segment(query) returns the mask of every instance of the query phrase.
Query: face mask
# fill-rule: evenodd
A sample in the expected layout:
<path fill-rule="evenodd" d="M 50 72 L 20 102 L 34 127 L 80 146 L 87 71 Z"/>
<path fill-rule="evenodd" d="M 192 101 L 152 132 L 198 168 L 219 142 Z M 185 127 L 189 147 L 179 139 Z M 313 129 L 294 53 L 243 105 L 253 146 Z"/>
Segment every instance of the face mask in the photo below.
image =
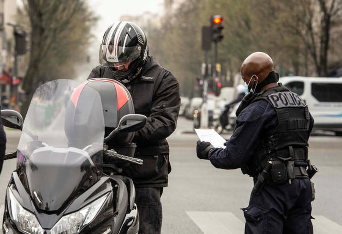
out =
<path fill-rule="evenodd" d="M 247 84 L 243 85 L 245 86 L 245 94 L 248 94 L 249 90 Z"/>

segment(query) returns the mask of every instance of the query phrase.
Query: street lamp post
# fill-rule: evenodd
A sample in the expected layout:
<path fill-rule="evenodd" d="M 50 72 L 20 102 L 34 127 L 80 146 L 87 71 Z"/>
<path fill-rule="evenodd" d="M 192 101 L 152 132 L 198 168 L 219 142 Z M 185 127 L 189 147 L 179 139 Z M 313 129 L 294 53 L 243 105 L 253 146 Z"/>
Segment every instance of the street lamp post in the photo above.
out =
<path fill-rule="evenodd" d="M 16 81 L 18 78 L 18 55 L 22 55 L 26 53 L 26 43 L 25 39 L 26 33 L 22 28 L 20 25 L 10 22 L 6 24 L 13 27 L 13 32 L 15 41 L 14 58 L 14 67 L 12 80 L 11 89 L 11 98 L 13 94 L 15 91 L 15 102 L 17 105 L 18 99 L 18 86 L 14 92 L 14 83 L 18 83 Z"/>

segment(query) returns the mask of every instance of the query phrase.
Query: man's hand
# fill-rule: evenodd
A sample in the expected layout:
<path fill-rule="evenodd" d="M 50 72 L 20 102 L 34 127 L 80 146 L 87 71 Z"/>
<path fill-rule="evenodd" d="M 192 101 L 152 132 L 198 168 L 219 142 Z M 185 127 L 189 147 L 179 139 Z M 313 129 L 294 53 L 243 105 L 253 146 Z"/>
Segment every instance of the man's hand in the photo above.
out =
<path fill-rule="evenodd" d="M 197 145 L 196 149 L 197 157 L 200 159 L 207 159 L 208 161 L 209 157 L 209 151 L 214 148 L 211 144 L 211 143 L 203 141 L 197 141 Z"/>

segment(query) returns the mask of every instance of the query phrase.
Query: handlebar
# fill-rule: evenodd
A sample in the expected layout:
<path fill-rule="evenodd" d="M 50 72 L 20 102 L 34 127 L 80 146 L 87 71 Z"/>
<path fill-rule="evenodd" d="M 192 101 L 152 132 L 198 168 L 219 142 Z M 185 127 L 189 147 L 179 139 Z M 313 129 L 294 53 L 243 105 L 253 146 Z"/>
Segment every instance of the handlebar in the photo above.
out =
<path fill-rule="evenodd" d="M 9 153 L 4 156 L 4 160 L 7 160 L 12 159 L 17 157 L 17 152 L 15 151 L 16 152 Z"/>
<path fill-rule="evenodd" d="M 125 161 L 129 161 L 127 162 L 134 163 L 140 165 L 144 164 L 143 163 L 143 160 L 141 159 L 130 157 L 123 155 L 120 154 L 113 150 L 107 150 L 103 152 L 106 154 L 105 155 L 114 159 L 119 159 Z"/>

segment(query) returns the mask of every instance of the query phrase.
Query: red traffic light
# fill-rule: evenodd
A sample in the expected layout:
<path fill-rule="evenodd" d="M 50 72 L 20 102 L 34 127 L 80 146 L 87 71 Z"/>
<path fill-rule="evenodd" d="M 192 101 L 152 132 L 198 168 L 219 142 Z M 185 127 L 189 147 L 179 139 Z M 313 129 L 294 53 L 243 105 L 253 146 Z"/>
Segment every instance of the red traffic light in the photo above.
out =
<path fill-rule="evenodd" d="M 212 37 L 212 41 L 216 43 L 222 40 L 224 36 L 222 34 L 222 32 L 221 32 L 224 27 L 223 28 L 222 21 L 225 19 L 220 15 L 212 15 L 210 19 L 211 23 Z"/>
<path fill-rule="evenodd" d="M 213 18 L 213 20 L 214 24 L 220 24 L 222 21 L 223 20 L 222 17 L 217 17 Z"/>
<path fill-rule="evenodd" d="M 220 88 L 221 88 L 222 84 L 221 83 L 217 83 L 217 87 Z"/>

